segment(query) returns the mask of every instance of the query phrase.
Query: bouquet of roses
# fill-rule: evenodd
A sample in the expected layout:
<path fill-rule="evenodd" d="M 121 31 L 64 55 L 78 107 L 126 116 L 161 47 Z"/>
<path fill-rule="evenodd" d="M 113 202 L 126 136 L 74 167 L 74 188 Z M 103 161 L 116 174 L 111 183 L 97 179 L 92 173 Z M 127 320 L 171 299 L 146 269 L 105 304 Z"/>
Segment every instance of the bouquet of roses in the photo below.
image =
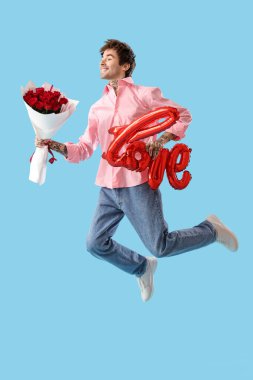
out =
<path fill-rule="evenodd" d="M 52 85 L 48 83 L 44 83 L 41 87 L 36 87 L 33 82 L 29 81 L 25 88 L 21 87 L 21 92 L 29 117 L 37 138 L 42 139 L 51 139 L 76 109 L 76 107 L 79 101 L 66 98 L 63 93 L 62 93 Z M 30 180 L 41 185 L 45 182 L 48 152 L 48 146 L 41 147 L 43 148 L 36 147 L 36 149 L 30 160 L 30 169 L 29 180 Z M 48 160 L 52 163 L 55 159 Z"/>

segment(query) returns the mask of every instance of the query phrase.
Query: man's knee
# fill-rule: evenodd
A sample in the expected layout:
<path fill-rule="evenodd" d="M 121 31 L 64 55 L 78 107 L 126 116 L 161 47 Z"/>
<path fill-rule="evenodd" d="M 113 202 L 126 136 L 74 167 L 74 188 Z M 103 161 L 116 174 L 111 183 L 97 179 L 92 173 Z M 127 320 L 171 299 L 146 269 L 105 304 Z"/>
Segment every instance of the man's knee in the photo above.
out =
<path fill-rule="evenodd" d="M 159 257 L 161 254 L 160 250 L 158 246 L 154 244 L 147 246 L 148 249 L 151 254 L 156 257 Z"/>
<path fill-rule="evenodd" d="M 86 250 L 91 253 L 92 253 L 97 249 L 97 245 L 96 238 L 95 240 L 92 236 L 88 235 L 86 238 Z"/>
<path fill-rule="evenodd" d="M 100 237 L 95 237 L 91 235 L 88 235 L 86 238 L 86 250 L 91 253 L 101 254 L 105 251 L 106 247 L 107 242 L 108 244 L 108 239 L 98 238 Z"/>
<path fill-rule="evenodd" d="M 158 258 L 163 256 L 166 249 L 168 249 L 168 245 L 166 243 L 166 232 L 163 232 L 159 238 L 155 239 L 152 240 L 148 248 L 152 255 Z"/>

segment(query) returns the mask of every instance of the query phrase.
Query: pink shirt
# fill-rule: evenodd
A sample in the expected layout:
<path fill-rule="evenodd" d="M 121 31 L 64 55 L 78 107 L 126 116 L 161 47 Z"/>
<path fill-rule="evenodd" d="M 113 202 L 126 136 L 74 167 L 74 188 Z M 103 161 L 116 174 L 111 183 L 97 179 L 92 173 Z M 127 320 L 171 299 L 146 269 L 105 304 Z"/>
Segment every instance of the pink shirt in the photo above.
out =
<path fill-rule="evenodd" d="M 192 119 L 188 110 L 170 100 L 163 97 L 161 90 L 157 87 L 148 87 L 134 84 L 132 77 L 127 77 L 119 80 L 118 95 L 116 96 L 114 89 L 110 84 L 106 84 L 101 98 L 91 106 L 88 116 L 88 125 L 84 133 L 79 139 L 79 143 L 66 142 L 68 156 L 64 159 L 72 163 L 77 163 L 90 157 L 100 143 L 102 153 L 107 151 L 110 144 L 114 137 L 113 135 L 108 133 L 108 129 L 113 126 L 127 125 L 134 120 L 155 108 L 163 106 L 172 106 L 178 109 L 180 116 L 179 120 L 172 126 L 166 130 L 178 136 L 176 140 L 180 140 L 185 136 L 185 132 Z M 148 168 L 142 172 L 138 172 L 132 171 L 123 167 L 113 167 L 106 160 L 101 157 L 96 179 L 95 184 L 99 186 L 110 188 L 128 187 L 135 186 L 148 181 Z M 155 135 L 141 140 L 146 142 L 156 140 L 157 135 Z M 126 150 L 126 143 L 119 152 L 119 154 Z M 152 124 L 150 125 L 155 125 L 157 121 Z"/>

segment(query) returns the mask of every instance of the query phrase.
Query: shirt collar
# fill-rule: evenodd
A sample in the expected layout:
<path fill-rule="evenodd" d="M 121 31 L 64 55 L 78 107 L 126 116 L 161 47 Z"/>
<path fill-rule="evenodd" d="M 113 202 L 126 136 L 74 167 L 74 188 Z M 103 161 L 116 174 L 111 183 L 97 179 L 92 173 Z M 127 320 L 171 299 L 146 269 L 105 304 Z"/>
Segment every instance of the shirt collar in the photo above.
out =
<path fill-rule="evenodd" d="M 128 83 L 133 84 L 134 82 L 132 78 L 132 77 L 129 76 L 121 79 L 119 79 L 119 84 L 123 85 L 127 85 L 125 84 Z M 110 87 L 112 87 L 109 84 L 109 83 L 104 87 L 103 94 L 103 95 L 108 92 Z"/>

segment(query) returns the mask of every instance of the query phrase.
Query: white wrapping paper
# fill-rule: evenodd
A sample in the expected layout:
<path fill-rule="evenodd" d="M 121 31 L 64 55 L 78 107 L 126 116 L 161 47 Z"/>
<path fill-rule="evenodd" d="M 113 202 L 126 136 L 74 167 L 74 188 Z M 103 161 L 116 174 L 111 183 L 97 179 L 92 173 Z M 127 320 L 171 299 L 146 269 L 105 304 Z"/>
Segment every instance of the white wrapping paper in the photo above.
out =
<path fill-rule="evenodd" d="M 76 109 L 76 107 L 79 101 L 67 98 L 69 103 L 62 105 L 61 112 L 57 114 L 53 113 L 49 114 L 43 114 L 36 111 L 31 107 L 23 100 L 27 110 L 31 123 L 36 135 L 40 139 L 51 139 Z M 33 155 L 32 160 L 30 164 L 30 169 L 29 180 L 38 184 L 41 185 L 45 182 L 46 176 L 47 161 L 48 155 L 48 149 L 46 145 L 45 147 L 41 148 L 37 147 Z M 29 89 L 35 89 L 36 87 L 33 82 L 29 81 L 25 88 L 21 87 L 21 91 L 22 97 Z M 45 90 L 49 90 L 51 88 L 51 84 L 45 82 L 42 86 Z M 60 91 L 53 87 L 51 91 Z M 63 96 L 64 94 L 61 92 Z"/>

